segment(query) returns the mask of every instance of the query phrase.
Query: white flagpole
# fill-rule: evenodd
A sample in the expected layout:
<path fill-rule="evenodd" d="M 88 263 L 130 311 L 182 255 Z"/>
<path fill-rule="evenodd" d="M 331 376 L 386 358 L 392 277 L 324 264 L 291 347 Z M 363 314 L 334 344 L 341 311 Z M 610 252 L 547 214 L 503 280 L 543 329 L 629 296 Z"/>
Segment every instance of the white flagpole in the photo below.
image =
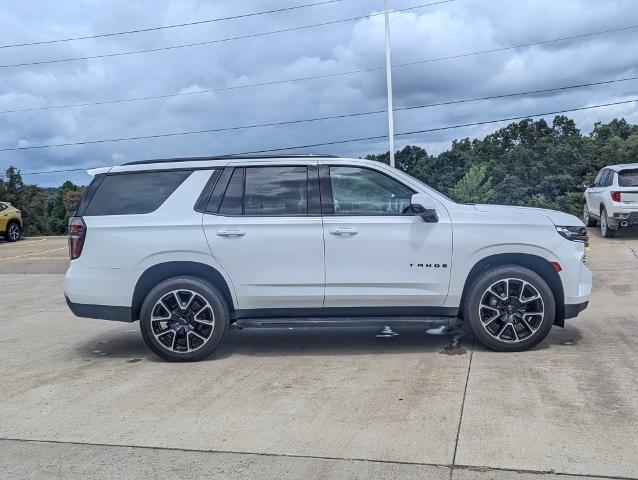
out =
<path fill-rule="evenodd" d="M 390 22 L 389 13 L 389 0 L 384 0 L 385 14 L 385 46 L 386 68 L 387 98 L 387 102 L 389 139 L 390 165 L 395 168 L 394 126 L 393 115 L 392 71 L 391 62 Z"/>

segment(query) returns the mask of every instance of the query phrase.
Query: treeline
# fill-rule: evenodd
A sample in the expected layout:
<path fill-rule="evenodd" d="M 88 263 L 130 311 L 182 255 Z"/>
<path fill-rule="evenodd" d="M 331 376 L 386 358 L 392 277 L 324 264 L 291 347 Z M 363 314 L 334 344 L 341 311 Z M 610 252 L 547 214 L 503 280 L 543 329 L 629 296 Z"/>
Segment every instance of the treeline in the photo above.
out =
<path fill-rule="evenodd" d="M 47 235 L 61 235 L 66 233 L 69 218 L 72 214 L 85 188 L 66 181 L 60 188 L 43 188 L 36 185 L 25 185 L 19 171 L 14 167 L 9 167 L 5 173 L 4 178 L 0 178 L 0 201 L 8 202 L 22 211 L 24 224 L 24 235 L 30 236 Z"/>
<path fill-rule="evenodd" d="M 462 203 L 493 203 L 551 208 L 579 215 L 582 207 L 582 183 L 593 178 L 596 172 L 605 165 L 638 162 L 638 125 L 630 125 L 623 119 L 596 124 L 591 134 L 583 134 L 571 119 L 564 116 L 556 116 L 550 125 L 544 120 L 527 119 L 504 127 L 480 140 L 466 138 L 454 141 L 450 149 L 437 155 L 430 155 L 422 147 L 408 146 L 396 153 L 396 166 Z M 25 185 L 18 170 L 11 166 L 0 180 L 0 201 L 7 201 L 24 211 L 25 235 L 57 235 L 65 233 L 68 221 L 84 189 L 68 181 L 56 189 L 47 189 L 33 185 Z M 365 158 L 389 163 L 389 153 L 370 155 Z"/>
<path fill-rule="evenodd" d="M 482 140 L 461 139 L 453 142 L 451 149 L 435 156 L 430 155 L 422 148 L 409 146 L 397 153 L 395 160 L 398 167 L 461 203 L 490 203 L 539 207 L 561 210 L 578 215 L 582 209 L 582 183 L 593 178 L 597 171 L 606 165 L 638 162 L 638 126 L 628 124 L 624 119 L 614 120 L 608 123 L 596 123 L 591 134 L 585 135 L 576 127 L 574 121 L 564 116 L 556 116 L 550 126 L 544 119 L 535 121 L 530 119 L 511 124 L 487 136 Z M 389 163 L 389 157 L 387 153 L 382 155 L 371 155 L 367 158 Z"/>

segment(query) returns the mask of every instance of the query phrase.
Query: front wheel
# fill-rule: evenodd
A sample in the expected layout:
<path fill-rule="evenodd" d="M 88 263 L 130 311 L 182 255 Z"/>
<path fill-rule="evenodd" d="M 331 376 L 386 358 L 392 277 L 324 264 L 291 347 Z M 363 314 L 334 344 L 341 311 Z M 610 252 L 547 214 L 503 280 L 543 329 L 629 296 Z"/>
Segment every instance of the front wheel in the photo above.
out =
<path fill-rule="evenodd" d="M 228 307 L 222 295 L 211 285 L 198 279 L 189 277 L 176 277 L 165 281 L 153 288 L 144 301 L 140 314 L 140 326 L 142 335 L 149 348 L 160 357 L 169 361 L 184 362 L 202 360 L 214 352 L 222 342 L 229 328 L 229 314 Z"/>
<path fill-rule="evenodd" d="M 464 319 L 468 321 L 477 339 L 489 348 L 498 351 L 521 351 L 529 349 L 541 342 L 551 330 L 555 315 L 555 301 L 552 291 L 544 280 L 536 273 L 526 268 L 514 265 L 492 268 L 478 278 L 469 289 L 463 308 Z"/>

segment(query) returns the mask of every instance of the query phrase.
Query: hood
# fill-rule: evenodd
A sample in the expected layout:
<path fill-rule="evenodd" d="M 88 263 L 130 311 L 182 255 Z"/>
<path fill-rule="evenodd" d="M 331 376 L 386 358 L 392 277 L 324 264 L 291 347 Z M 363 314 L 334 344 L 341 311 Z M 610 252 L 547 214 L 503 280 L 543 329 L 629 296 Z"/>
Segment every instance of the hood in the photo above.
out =
<path fill-rule="evenodd" d="M 477 211 L 496 214 L 511 215 L 542 215 L 548 218 L 557 226 L 584 226 L 584 223 L 576 216 L 559 211 L 547 209 L 526 207 L 497 205 L 477 204 L 474 206 Z"/>

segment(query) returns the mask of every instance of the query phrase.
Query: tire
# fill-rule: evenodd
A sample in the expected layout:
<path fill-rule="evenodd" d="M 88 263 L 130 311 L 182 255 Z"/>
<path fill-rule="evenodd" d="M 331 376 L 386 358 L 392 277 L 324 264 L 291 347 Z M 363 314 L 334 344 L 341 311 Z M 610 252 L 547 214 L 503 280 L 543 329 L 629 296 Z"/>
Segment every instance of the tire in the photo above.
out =
<path fill-rule="evenodd" d="M 498 351 L 524 351 L 537 345 L 547 336 L 553 325 L 556 309 L 554 295 L 546 282 L 537 274 L 531 270 L 517 265 L 508 265 L 487 270 L 470 285 L 463 307 L 464 319 L 469 323 L 477 339 L 488 348 Z M 507 285 L 508 292 L 504 291 Z"/>
<path fill-rule="evenodd" d="M 5 233 L 5 237 L 6 241 L 10 242 L 14 242 L 20 239 L 22 233 L 21 228 L 19 222 L 15 221 L 10 221 L 7 225 Z"/>
<path fill-rule="evenodd" d="M 140 327 L 143 338 L 150 349 L 162 359 L 173 362 L 188 362 L 201 360 L 212 354 L 223 341 L 229 328 L 229 309 L 224 298 L 216 288 L 206 282 L 194 277 L 176 277 L 164 281 L 151 290 L 144 301 L 140 313 Z"/>
<path fill-rule="evenodd" d="M 607 213 L 605 208 L 603 207 L 601 211 L 600 223 L 601 225 L 601 233 L 604 238 L 611 238 L 615 237 L 617 233 L 617 229 L 613 229 L 609 226 Z"/>
<path fill-rule="evenodd" d="M 597 221 L 590 216 L 588 207 L 587 202 L 584 202 L 583 209 L 583 221 L 587 227 L 594 227 L 597 225 Z"/>

